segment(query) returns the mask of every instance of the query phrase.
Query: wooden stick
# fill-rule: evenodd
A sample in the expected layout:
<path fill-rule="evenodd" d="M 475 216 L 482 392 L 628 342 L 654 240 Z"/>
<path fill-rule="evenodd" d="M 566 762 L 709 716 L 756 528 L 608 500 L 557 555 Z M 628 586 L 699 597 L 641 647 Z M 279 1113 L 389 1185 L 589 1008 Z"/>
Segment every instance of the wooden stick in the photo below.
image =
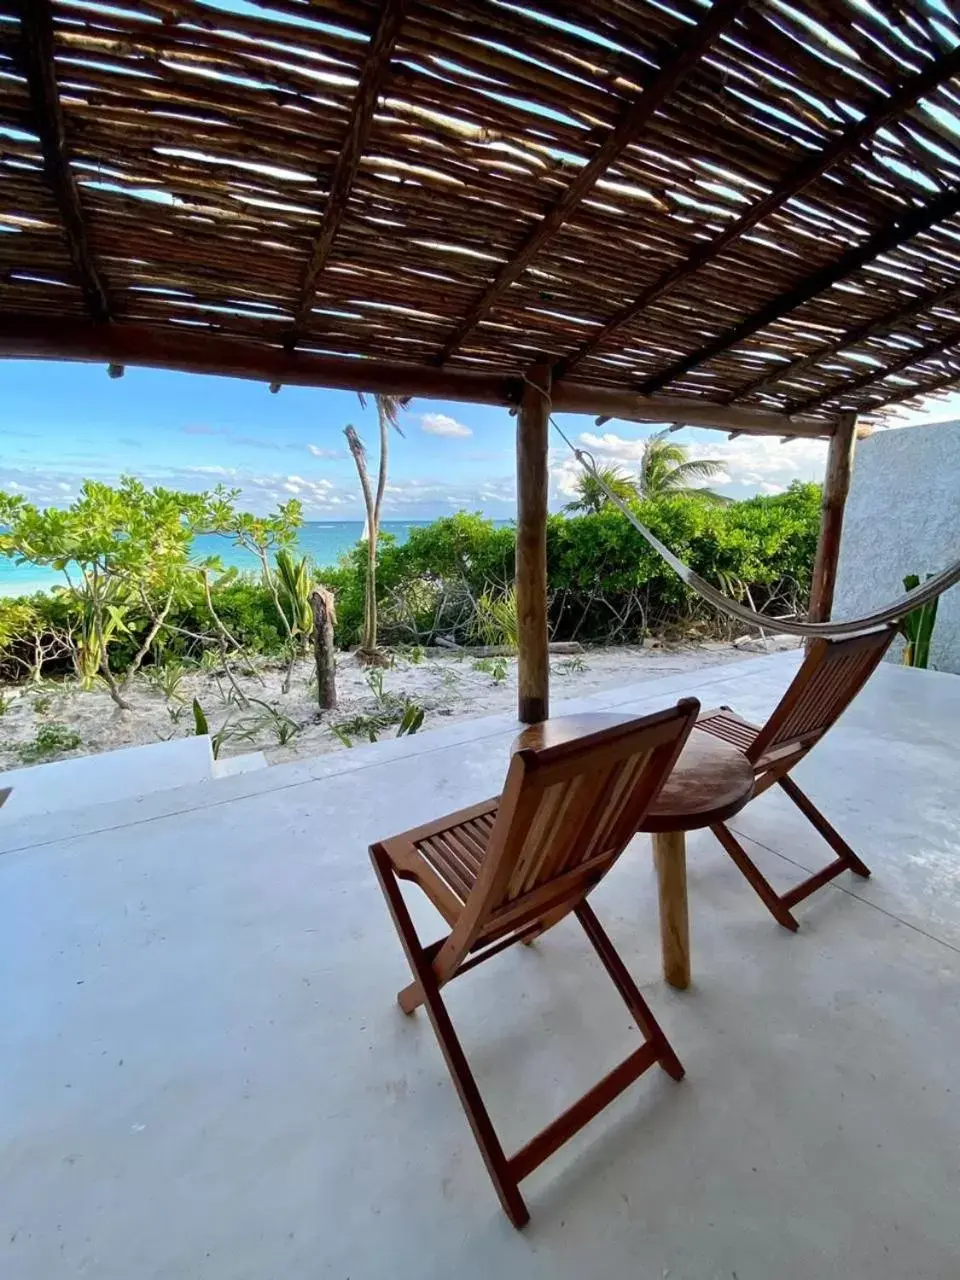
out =
<path fill-rule="evenodd" d="M 446 340 L 438 358 L 441 364 L 452 355 L 500 298 L 522 274 L 531 260 L 560 230 L 594 188 L 597 182 L 639 136 L 665 100 L 685 77 L 698 65 L 703 55 L 735 20 L 745 6 L 744 0 L 716 0 L 691 36 L 661 68 L 637 99 L 625 108 L 617 125 L 571 183 L 560 195 Z"/>
<path fill-rule="evenodd" d="M 523 723 L 531 724 L 546 720 L 549 714 L 549 665 L 547 611 L 546 529 L 548 493 L 548 439 L 550 376 L 547 364 L 539 364 L 532 369 L 524 386 L 517 422 L 517 483 L 516 602 L 518 633 L 518 716 Z"/>
<path fill-rule="evenodd" d="M 817 417 L 799 414 L 790 415 L 743 407 L 722 405 L 694 397 L 650 397 L 629 389 L 591 386 L 565 382 L 553 383 L 552 408 L 558 412 L 601 414 L 597 426 L 612 418 L 653 423 L 680 422 L 684 425 L 747 433 L 810 438 L 825 438 L 832 435 L 837 415 Z"/>
<path fill-rule="evenodd" d="M 703 267 L 716 260 L 733 243 L 796 196 L 840 160 L 858 149 L 864 142 L 960 71 L 960 49 L 956 49 L 910 77 L 873 112 L 866 115 L 840 134 L 834 141 L 795 167 L 781 183 L 718 236 L 705 244 L 649 286 L 598 330 L 573 354 L 554 367 L 554 378 L 560 378 L 624 327 L 632 323 L 652 304 Z"/>
<path fill-rule="evenodd" d="M 335 602 L 333 592 L 319 584 L 311 593 L 310 601 L 314 619 L 314 640 L 315 660 L 318 684 L 318 701 L 321 709 L 332 710 L 337 708 L 336 674 L 334 639 L 334 625 L 336 618 Z"/>
<path fill-rule="evenodd" d="M 165 327 L 130 324 L 94 324 L 87 321 L 0 316 L 0 358 L 26 358 L 104 362 L 241 378 L 269 383 L 355 390 L 508 406 L 518 404 L 523 380 L 510 374 L 321 355 L 301 351 L 289 353 L 279 347 L 171 326 Z M 682 421 L 690 425 L 755 434 L 825 438 L 832 433 L 834 420 L 828 415 L 809 417 L 719 405 L 697 398 L 646 397 L 625 389 L 561 383 L 551 389 L 552 408 L 557 412 L 605 414 L 638 422 Z"/>
<path fill-rule="evenodd" d="M 269 346 L 210 333 L 187 332 L 177 327 L 154 327 L 129 324 L 97 325 L 87 322 L 19 318 L 0 318 L 0 357 L 115 362 L 123 364 L 286 384 L 505 405 L 512 405 L 519 399 L 521 379 L 464 370 L 439 370 L 432 367 L 286 351 L 281 346 Z"/>
<path fill-rule="evenodd" d="M 871 338 L 888 332 L 902 322 L 910 320 L 933 308 L 957 303 L 960 299 L 960 285 L 952 284 L 944 288 L 923 293 L 905 305 L 897 305 L 877 318 L 859 325 L 845 332 L 838 338 L 817 348 L 808 355 L 791 362 L 757 378 L 737 392 L 731 402 L 739 401 L 788 379 L 792 379 L 813 368 L 827 358 Z"/>
<path fill-rule="evenodd" d="M 652 394 L 767 327 L 855 272 L 868 263 L 960 212 L 960 189 L 948 189 L 924 206 L 913 209 L 883 226 L 864 242 L 849 249 L 833 262 L 805 277 L 711 341 L 669 365 L 665 370 L 646 379 L 637 389 L 644 394 Z"/>
<path fill-rule="evenodd" d="M 873 408 L 887 407 L 943 392 L 953 388 L 960 380 L 960 373 L 954 370 L 947 373 L 926 384 L 918 384 L 911 388 L 900 390 L 884 399 L 881 404 Z"/>
<path fill-rule="evenodd" d="M 831 615 L 846 500 L 849 490 L 856 436 L 857 414 L 849 413 L 844 415 L 830 441 L 823 487 L 820 530 L 812 579 L 808 619 L 812 622 L 828 621 Z"/>
<path fill-rule="evenodd" d="M 91 246 L 77 184 L 68 154 L 63 113 L 55 71 L 53 14 L 50 0 L 19 0 L 22 57 L 43 158 L 44 176 L 56 202 L 69 252 L 78 276 L 87 308 L 94 319 L 103 322 L 110 320 L 112 310 L 106 286 Z"/>
<path fill-rule="evenodd" d="M 797 404 L 797 411 L 814 410 L 827 403 L 838 400 L 842 401 L 851 395 L 912 367 L 960 348 L 960 333 L 954 332 L 945 339 L 935 341 L 918 348 L 913 348 L 903 357 L 882 369 L 872 368 L 858 378 L 810 397 Z"/>
<path fill-rule="evenodd" d="M 318 280 L 326 264 L 345 213 L 363 152 L 369 138 L 377 102 L 385 84 L 392 54 L 404 19 L 410 6 L 410 0 L 386 0 L 381 6 L 376 30 L 372 36 L 350 113 L 348 133 L 335 166 L 319 232 L 313 244 L 300 289 L 292 330 L 287 340 L 287 348 L 291 351 L 309 315 L 316 294 Z"/>

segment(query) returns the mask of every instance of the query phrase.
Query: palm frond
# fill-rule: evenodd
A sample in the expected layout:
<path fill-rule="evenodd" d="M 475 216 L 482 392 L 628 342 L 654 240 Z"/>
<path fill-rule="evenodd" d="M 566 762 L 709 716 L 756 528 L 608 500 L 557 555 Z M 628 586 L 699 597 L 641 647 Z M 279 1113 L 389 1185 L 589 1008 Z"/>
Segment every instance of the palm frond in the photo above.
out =
<path fill-rule="evenodd" d="M 718 460 L 700 459 L 680 461 L 670 472 L 669 480 L 671 488 L 678 488 L 689 487 L 690 482 L 698 480 L 709 480 L 725 472 L 725 465 Z"/>
<path fill-rule="evenodd" d="M 399 424 L 399 413 L 408 408 L 414 397 L 382 394 L 376 394 L 374 397 L 378 412 L 384 422 L 396 429 L 401 436 L 405 434 Z M 367 398 L 364 392 L 356 392 L 362 408 L 366 408 Z"/>
<path fill-rule="evenodd" d="M 678 491 L 678 495 L 694 498 L 713 506 L 730 505 L 736 500 L 728 495 L 721 494 L 706 488 L 695 487 Z"/>

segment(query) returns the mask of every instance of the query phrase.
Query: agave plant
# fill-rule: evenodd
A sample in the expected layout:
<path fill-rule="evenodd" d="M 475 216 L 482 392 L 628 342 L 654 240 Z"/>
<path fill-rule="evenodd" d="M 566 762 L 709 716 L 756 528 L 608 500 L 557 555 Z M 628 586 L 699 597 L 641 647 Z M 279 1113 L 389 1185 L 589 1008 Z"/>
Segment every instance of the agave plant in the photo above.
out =
<path fill-rule="evenodd" d="M 515 651 L 519 644 L 516 596 L 515 588 L 501 593 L 488 590 L 476 598 L 475 618 L 477 629 L 484 643 L 491 646 L 503 645 Z"/>
<path fill-rule="evenodd" d="M 301 647 L 305 647 L 313 628 L 313 615 L 310 600 L 312 586 L 309 557 L 305 556 L 296 561 L 287 548 L 277 551 L 275 558 L 278 592 L 283 609 L 291 625 L 291 633 L 300 640 Z"/>
<path fill-rule="evenodd" d="M 86 691 L 93 688 L 99 675 L 104 672 L 109 647 L 116 635 L 130 635 L 127 623 L 128 604 L 125 592 L 114 584 L 110 584 L 97 595 L 84 584 L 75 593 L 79 603 L 77 637 L 74 643 L 74 664 L 81 688 Z"/>
<path fill-rule="evenodd" d="M 903 665 L 926 669 L 929 664 L 929 658 L 932 635 L 937 617 L 939 598 L 935 599 L 908 613 L 900 622 L 900 630 L 906 641 L 903 657 Z M 911 591 L 920 585 L 919 575 L 911 574 L 903 578 L 904 590 Z"/>

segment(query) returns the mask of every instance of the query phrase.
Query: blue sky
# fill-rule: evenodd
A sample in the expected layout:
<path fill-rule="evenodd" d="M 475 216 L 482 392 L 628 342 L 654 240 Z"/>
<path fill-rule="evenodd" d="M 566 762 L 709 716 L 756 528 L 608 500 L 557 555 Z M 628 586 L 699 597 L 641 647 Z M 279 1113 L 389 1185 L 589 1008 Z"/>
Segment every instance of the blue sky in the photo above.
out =
<path fill-rule="evenodd" d="M 376 445 L 376 414 L 371 401 L 364 410 L 352 393 L 285 387 L 275 396 L 261 383 L 131 368 L 118 380 L 109 379 L 102 365 L 6 360 L 0 366 L 0 488 L 19 492 L 39 505 L 67 503 L 85 477 L 113 480 L 126 471 L 153 483 L 198 491 L 220 482 L 242 490 L 244 506 L 263 513 L 291 495 L 303 500 L 306 519 L 362 519 L 362 507 L 355 469 L 345 447 L 343 427 L 352 421 L 372 451 Z M 432 518 L 462 508 L 504 519 L 515 514 L 514 421 L 505 409 L 416 399 L 403 416 L 404 438 L 392 435 L 390 481 L 384 512 L 386 519 Z M 821 479 L 826 448 L 821 442 L 800 440 L 782 446 L 777 439 L 742 437 L 730 443 L 723 433 L 686 429 L 677 435 L 695 455 L 722 459 L 727 471 L 713 486 L 733 497 L 782 490 L 793 478 Z M 634 470 L 644 438 L 656 428 L 614 421 L 598 430 L 590 418 L 559 415 L 567 432 L 603 459 Z M 556 510 L 568 499 L 577 468 L 557 437 L 551 457 L 551 506 Z M 949 402 L 941 402 L 934 417 L 951 417 Z"/>

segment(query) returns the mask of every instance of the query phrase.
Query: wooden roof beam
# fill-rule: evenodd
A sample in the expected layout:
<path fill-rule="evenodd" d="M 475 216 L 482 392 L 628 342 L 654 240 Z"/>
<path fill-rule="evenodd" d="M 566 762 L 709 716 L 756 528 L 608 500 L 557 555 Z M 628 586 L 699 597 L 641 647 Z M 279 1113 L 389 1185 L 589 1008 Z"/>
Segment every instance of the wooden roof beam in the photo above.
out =
<path fill-rule="evenodd" d="M 648 397 L 629 390 L 567 382 L 552 385 L 552 410 L 567 413 L 599 414 L 598 425 L 612 418 L 645 423 L 668 424 L 782 437 L 827 438 L 833 434 L 835 423 L 831 416 L 816 417 L 800 414 L 786 414 L 718 404 L 705 399 L 670 397 Z"/>
<path fill-rule="evenodd" d="M 877 413 L 889 407 L 949 390 L 960 383 L 960 374 L 952 372 L 938 378 L 927 384 L 911 389 L 904 389 L 884 400 L 882 404 L 871 408 L 868 412 L 872 414 Z"/>
<path fill-rule="evenodd" d="M 94 320 L 106 323 L 113 314 L 108 291 L 91 245 L 78 187 L 69 159 L 64 118 L 56 76 L 53 16 L 50 0 L 19 0 L 20 44 L 23 71 L 27 81 L 30 102 L 40 142 L 44 176 L 56 203 L 70 255 L 78 276 L 87 309 Z"/>
<path fill-rule="evenodd" d="M 636 387 L 641 394 L 653 394 L 702 364 L 727 351 L 818 296 L 868 263 L 960 212 L 960 188 L 944 192 L 926 205 L 912 209 L 882 227 L 864 242 L 849 249 L 837 259 L 812 273 L 756 311 L 692 353 L 676 361 L 665 370 L 648 378 Z"/>
<path fill-rule="evenodd" d="M 845 130 L 826 146 L 795 167 L 782 183 L 714 239 L 706 243 L 644 290 L 600 328 L 572 355 L 555 367 L 553 376 L 558 377 L 569 371 L 623 328 L 637 319 L 649 306 L 725 252 L 731 244 L 772 214 L 875 134 L 960 72 L 960 51 L 959 47 L 907 79 L 871 113 Z"/>
<path fill-rule="evenodd" d="M 31 358 L 113 363 L 238 378 L 255 381 L 511 406 L 518 404 L 524 384 L 520 375 L 322 355 L 288 351 L 281 345 L 270 346 L 179 326 L 113 325 L 25 316 L 0 317 L 0 358 Z M 671 422 L 755 434 L 819 437 L 832 435 L 834 421 L 828 416 L 787 415 L 693 399 L 649 398 L 608 387 L 562 384 L 551 389 L 551 406 L 554 412 L 604 414 L 634 421 L 656 423 Z"/>
<path fill-rule="evenodd" d="M 915 365 L 944 354 L 960 345 L 960 333 L 955 332 L 945 339 L 935 341 L 918 348 L 913 348 L 902 358 L 882 369 L 873 368 L 854 380 L 805 399 L 792 406 L 791 410 L 801 414 L 817 409 L 826 404 L 836 401 L 845 401 L 847 397 Z"/>
<path fill-rule="evenodd" d="M 553 203 L 511 259 L 505 264 L 446 340 L 438 355 L 439 364 L 447 361 L 511 286 L 519 279 L 535 255 L 559 232 L 607 171 L 640 135 L 653 115 L 684 78 L 696 68 L 703 56 L 744 9 L 749 0 L 716 0 L 686 41 L 682 43 L 636 100 L 625 107 L 617 125 L 572 182 Z"/>
<path fill-rule="evenodd" d="M 837 339 L 821 346 L 811 353 L 754 380 L 731 397 L 729 403 L 738 402 L 781 382 L 799 376 L 831 356 L 891 330 L 901 323 L 911 320 L 936 307 L 960 302 L 960 284 L 953 284 L 942 289 L 922 294 L 907 304 L 890 309 L 877 318 L 848 330 Z"/>
<path fill-rule="evenodd" d="M 362 155 L 370 136 L 376 106 L 385 84 L 391 58 L 412 0 L 384 0 L 359 79 L 350 115 L 347 135 L 334 169 L 320 227 L 305 268 L 291 329 L 285 343 L 290 351 L 296 344 L 314 303 L 319 279 L 326 265 L 345 214 Z"/>

